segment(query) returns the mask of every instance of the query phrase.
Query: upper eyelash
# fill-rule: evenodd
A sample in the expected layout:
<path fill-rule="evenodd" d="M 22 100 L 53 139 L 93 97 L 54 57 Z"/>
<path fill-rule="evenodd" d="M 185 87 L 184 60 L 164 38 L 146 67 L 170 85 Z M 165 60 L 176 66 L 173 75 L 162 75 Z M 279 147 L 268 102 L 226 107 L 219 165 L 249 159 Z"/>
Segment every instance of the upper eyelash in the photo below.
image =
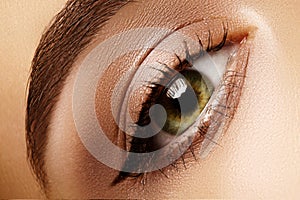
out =
<path fill-rule="evenodd" d="M 149 89 L 150 87 L 151 92 L 146 102 L 144 102 L 142 108 L 145 109 L 141 113 L 137 124 L 142 125 L 145 120 L 146 115 L 145 114 L 150 107 L 152 102 L 154 102 L 153 99 L 155 100 L 161 92 L 161 90 L 155 82 L 151 82 L 146 84 Z M 209 33 L 208 44 L 205 50 L 204 49 L 202 42 L 198 36 L 198 38 L 201 51 L 200 52 L 197 58 L 202 55 L 202 51 L 211 52 L 220 50 L 225 44 L 227 39 L 228 31 L 228 24 L 227 27 L 223 24 L 224 35 L 221 42 L 217 46 L 212 46 L 212 36 L 210 30 Z M 194 147 L 201 144 L 205 137 L 205 131 L 209 125 L 202 124 L 199 128 L 197 133 L 198 137 L 192 144 L 188 149 L 189 151 L 184 152 L 180 159 L 185 167 L 184 157 L 189 153 L 196 159 L 194 152 Z M 114 180 L 113 185 L 128 177 L 135 177 L 133 178 L 139 177 L 144 174 L 133 174 L 122 172 L 120 172 L 119 176 Z M 179 65 L 175 69 L 180 72 L 183 68 L 181 67 L 184 65 L 188 65 L 188 60 L 193 57 L 189 53 L 186 47 L 186 56 L 188 59 L 181 60 L 178 55 L 175 55 L 179 61 Z M 156 69 L 163 73 L 164 77 L 171 77 L 172 72 L 170 67 L 163 63 L 159 63 L 166 67 L 166 71 L 160 69 Z M 131 150 L 139 152 L 144 150 L 138 149 L 131 149 Z M 136 147 L 136 144 L 141 145 L 141 144 L 136 143 L 130 145 Z M 226 73 L 224 76 L 224 83 L 226 80 Z M 163 170 L 158 170 L 161 172 L 166 176 L 163 172 Z M 173 163 L 172 166 L 176 166 L 176 163 Z M 147 145 L 147 142 L 144 142 L 143 144 Z M 223 105 L 217 105 L 220 106 L 225 106 Z M 230 76 L 235 76 L 231 74 Z M 133 140 L 130 141 L 133 142 Z"/>

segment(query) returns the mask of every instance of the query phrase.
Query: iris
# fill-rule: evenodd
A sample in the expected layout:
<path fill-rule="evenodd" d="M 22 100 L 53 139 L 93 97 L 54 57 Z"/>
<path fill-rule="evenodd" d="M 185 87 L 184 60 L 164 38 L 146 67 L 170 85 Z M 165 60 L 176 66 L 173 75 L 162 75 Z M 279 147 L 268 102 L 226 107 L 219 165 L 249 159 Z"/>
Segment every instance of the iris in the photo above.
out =
<path fill-rule="evenodd" d="M 165 86 L 163 91 L 159 97 L 157 98 L 155 103 L 163 106 L 167 114 L 167 118 L 162 130 L 167 133 L 173 135 L 177 135 L 182 133 L 195 122 L 196 119 L 204 108 L 211 97 L 212 93 L 208 88 L 209 83 L 203 79 L 202 75 L 197 71 L 193 69 L 185 69 L 177 75 Z M 153 118 L 158 125 L 161 122 L 165 116 L 165 113 L 159 112 L 153 112 Z"/>

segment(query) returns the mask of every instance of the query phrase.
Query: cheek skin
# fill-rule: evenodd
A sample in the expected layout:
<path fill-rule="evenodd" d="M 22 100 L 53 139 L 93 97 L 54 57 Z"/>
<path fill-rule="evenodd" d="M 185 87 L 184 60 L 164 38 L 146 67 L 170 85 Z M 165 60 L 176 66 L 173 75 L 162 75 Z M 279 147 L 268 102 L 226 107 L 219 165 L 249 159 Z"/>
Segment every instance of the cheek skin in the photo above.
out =
<path fill-rule="evenodd" d="M 75 64 L 75 69 L 69 77 L 53 117 L 49 138 L 49 143 L 46 158 L 47 171 L 50 182 L 50 197 L 77 198 L 85 198 L 108 197 L 123 198 L 127 197 L 136 198 L 165 198 L 169 197 L 176 198 L 202 198 L 241 197 L 249 196 L 259 198 L 285 196 L 289 194 L 296 196 L 297 190 L 292 187 L 288 190 L 283 190 L 288 186 L 299 186 L 299 174 L 295 176 L 297 165 L 296 144 L 296 122 L 299 116 L 289 114 L 294 113 L 292 105 L 285 102 L 299 102 L 298 97 L 285 95 L 295 93 L 294 88 L 289 87 L 291 83 L 288 78 L 287 72 L 282 66 L 288 67 L 292 65 L 280 54 L 281 45 L 272 31 L 267 27 L 274 26 L 274 23 L 266 22 L 255 14 L 251 15 L 250 9 L 243 12 L 246 17 L 254 20 L 249 22 L 258 27 L 251 54 L 245 86 L 238 110 L 226 134 L 220 142 L 222 148 L 217 148 L 204 160 L 187 164 L 187 170 L 182 166 L 176 171 L 170 171 L 168 180 L 160 174 L 155 172 L 148 180 L 147 185 L 143 188 L 138 186 L 138 191 L 132 191 L 132 182 L 125 182 L 113 187 L 109 185 L 118 172 L 105 166 L 96 160 L 86 151 L 77 135 L 73 121 L 72 112 L 72 90 L 78 67 L 92 46 L 78 60 Z M 196 0 L 188 6 L 179 1 L 174 3 L 167 1 L 154 2 L 147 1 L 130 4 L 119 12 L 103 29 L 103 33 L 98 39 L 99 43 L 115 33 L 135 27 L 152 26 L 158 24 L 162 26 L 171 27 L 175 24 L 187 21 L 194 17 L 199 15 L 198 11 L 202 9 L 204 14 L 211 13 L 218 15 L 220 11 L 219 7 L 212 9 L 203 9 Z M 220 1 L 218 5 L 228 8 L 221 14 L 232 16 L 229 10 L 242 12 L 242 9 L 231 8 L 226 2 Z M 168 8 L 177 8 L 178 13 L 175 18 L 173 11 L 161 8 Z M 152 9 L 145 11 L 143 6 Z M 215 0 L 211 3 L 216 4 Z M 281 29 L 277 27 L 276 31 Z"/>

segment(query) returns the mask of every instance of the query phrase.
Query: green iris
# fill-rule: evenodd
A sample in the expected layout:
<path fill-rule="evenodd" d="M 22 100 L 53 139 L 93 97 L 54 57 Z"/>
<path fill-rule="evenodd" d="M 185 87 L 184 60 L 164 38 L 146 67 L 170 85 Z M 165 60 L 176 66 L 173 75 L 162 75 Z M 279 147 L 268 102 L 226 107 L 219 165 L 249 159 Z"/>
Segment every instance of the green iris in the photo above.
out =
<path fill-rule="evenodd" d="M 177 135 L 182 133 L 194 123 L 196 119 L 204 108 L 209 100 L 211 96 L 211 92 L 208 86 L 202 76 L 197 70 L 184 70 L 180 72 L 181 76 L 175 77 L 164 91 L 156 101 L 157 104 L 161 104 L 165 109 L 167 116 L 167 118 L 162 130 L 169 134 L 173 135 Z M 158 113 L 154 115 L 154 119 L 158 125 L 163 116 Z"/>

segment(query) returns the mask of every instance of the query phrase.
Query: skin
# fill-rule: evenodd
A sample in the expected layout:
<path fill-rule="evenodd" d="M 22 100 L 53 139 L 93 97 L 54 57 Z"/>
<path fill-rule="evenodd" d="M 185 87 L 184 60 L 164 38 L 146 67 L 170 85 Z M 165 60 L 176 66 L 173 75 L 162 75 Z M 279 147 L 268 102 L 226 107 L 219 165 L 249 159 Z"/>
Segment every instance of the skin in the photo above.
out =
<path fill-rule="evenodd" d="M 153 173 L 148 177 L 146 186 L 137 185 L 137 191 L 130 189 L 133 183 L 126 181 L 114 187 L 110 186 L 111 180 L 117 175 L 117 171 L 110 169 L 93 158 L 86 150 L 77 135 L 72 118 L 72 90 L 77 70 L 86 56 L 96 45 L 114 34 L 136 27 L 152 26 L 169 27 L 192 18 L 203 17 L 213 11 L 209 10 L 194 14 L 195 10 L 206 10 L 194 0 L 188 5 L 179 2 L 172 6 L 165 1 L 158 1 L 152 6 L 147 3 L 130 4 L 121 9 L 103 28 L 95 43 L 90 45 L 78 58 L 64 88 L 52 120 L 48 149 L 46 153 L 46 167 L 50 184 L 48 197 L 84 197 L 88 198 L 97 197 L 176 198 L 196 197 L 217 198 L 236 198 L 240 197 L 259 198 L 295 198 L 299 196 L 300 176 L 300 155 L 299 119 L 300 107 L 299 94 L 300 56 L 300 39 L 296 36 L 300 34 L 297 9 L 300 5 L 294 0 L 276 2 L 272 1 L 235 1 L 231 3 L 215 1 L 210 2 L 217 6 L 212 9 L 227 16 L 242 12 L 241 17 L 257 28 L 251 53 L 245 85 L 238 110 L 225 135 L 219 142 L 222 147 L 215 148 L 206 159 L 187 163 L 187 170 L 182 166 L 177 170 L 168 171 L 169 180 L 159 173 Z M 0 53 L 1 72 L 0 76 L 1 106 L 0 118 L 2 122 L 0 129 L 0 136 L 5 139 L 0 140 L 0 198 L 37 198 L 41 195 L 26 160 L 24 133 L 24 115 L 19 113 L 25 113 L 25 94 L 30 62 L 43 29 L 63 5 L 64 1 L 47 1 L 37 4 L 32 0 L 24 2 L 11 1 L 0 4 L 1 16 L 0 32 L 1 36 Z M 129 64 L 130 56 L 117 60 L 125 66 Z M 108 75 L 108 80 L 112 81 L 117 77 Z M 174 14 L 175 10 L 181 14 L 176 18 Z M 148 8 L 147 12 L 142 12 L 144 8 Z M 128 20 L 133 21 L 129 25 Z"/>

